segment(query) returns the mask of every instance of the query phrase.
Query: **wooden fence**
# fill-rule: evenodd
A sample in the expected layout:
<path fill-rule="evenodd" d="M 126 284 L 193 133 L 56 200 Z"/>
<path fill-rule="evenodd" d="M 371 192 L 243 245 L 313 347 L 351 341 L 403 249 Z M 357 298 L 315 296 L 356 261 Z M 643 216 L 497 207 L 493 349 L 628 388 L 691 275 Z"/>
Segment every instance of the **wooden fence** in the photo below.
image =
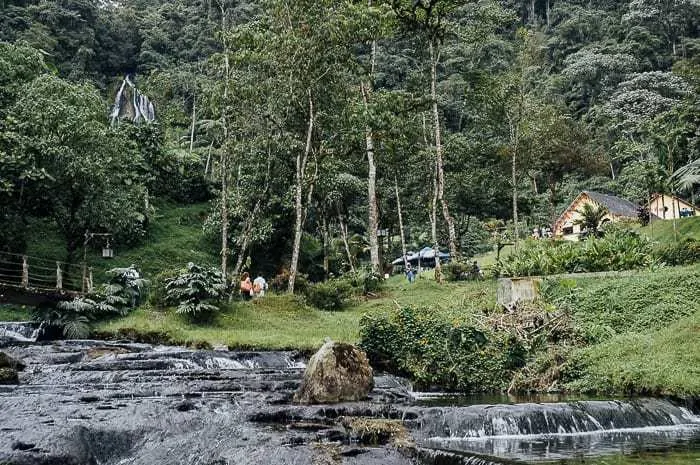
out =
<path fill-rule="evenodd" d="M 84 263 L 74 264 L 6 252 L 0 252 L 0 284 L 27 289 L 68 291 L 86 293 L 92 292 L 93 286 L 92 268 L 87 267 Z"/>

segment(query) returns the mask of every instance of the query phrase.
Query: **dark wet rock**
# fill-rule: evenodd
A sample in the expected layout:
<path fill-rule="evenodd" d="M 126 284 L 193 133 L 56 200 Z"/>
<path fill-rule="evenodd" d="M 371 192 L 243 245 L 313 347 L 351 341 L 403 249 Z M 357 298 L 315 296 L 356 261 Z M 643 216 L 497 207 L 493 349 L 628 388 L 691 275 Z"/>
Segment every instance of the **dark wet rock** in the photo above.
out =
<path fill-rule="evenodd" d="M 17 371 L 11 368 L 0 368 L 0 385 L 12 385 L 19 384 L 19 380 Z"/>
<path fill-rule="evenodd" d="M 177 404 L 176 403 L 175 409 L 180 412 L 185 412 L 190 411 L 196 409 L 196 406 L 192 401 L 186 400 Z"/>
<path fill-rule="evenodd" d="M 9 368 L 13 369 L 17 371 L 21 371 L 25 369 L 25 364 L 18 360 L 10 356 L 3 352 L 0 352 L 0 368 Z"/>
<path fill-rule="evenodd" d="M 346 401 L 356 401 L 366 398 L 374 386 L 373 372 L 366 355 L 358 348 L 350 344 L 327 341 L 310 359 L 303 378 L 301 386 L 294 396 L 294 402 L 304 404 L 334 403 Z"/>
<path fill-rule="evenodd" d="M 32 449 L 36 447 L 37 446 L 33 443 L 26 443 L 19 441 L 14 441 L 11 446 L 12 450 L 17 450 L 24 451 Z"/>

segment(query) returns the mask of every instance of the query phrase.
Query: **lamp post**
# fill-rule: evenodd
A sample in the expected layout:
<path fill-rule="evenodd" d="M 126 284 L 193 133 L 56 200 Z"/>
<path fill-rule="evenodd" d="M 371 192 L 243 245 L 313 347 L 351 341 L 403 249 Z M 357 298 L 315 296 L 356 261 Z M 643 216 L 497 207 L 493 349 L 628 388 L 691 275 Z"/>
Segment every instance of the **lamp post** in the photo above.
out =
<path fill-rule="evenodd" d="M 83 259 L 83 266 L 82 292 L 91 292 L 93 287 L 92 278 L 92 268 L 87 268 L 87 244 L 95 237 L 102 237 L 106 238 L 106 243 L 102 250 L 102 258 L 113 258 L 113 250 L 110 246 L 110 239 L 113 235 L 110 233 L 93 233 L 86 230 L 84 237 L 85 237 L 83 246 L 84 250 Z"/>

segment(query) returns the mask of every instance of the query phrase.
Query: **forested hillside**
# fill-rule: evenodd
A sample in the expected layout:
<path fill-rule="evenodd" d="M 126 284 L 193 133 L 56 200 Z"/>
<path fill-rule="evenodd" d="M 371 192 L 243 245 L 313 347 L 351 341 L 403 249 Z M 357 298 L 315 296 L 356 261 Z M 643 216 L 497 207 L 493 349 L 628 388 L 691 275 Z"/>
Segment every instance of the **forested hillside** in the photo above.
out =
<path fill-rule="evenodd" d="M 338 1 L 128 0 L 0 0 L 0 250 L 24 253 L 28 229 L 37 218 L 54 224 L 65 245 L 62 258 L 73 263 L 81 259 L 85 230 L 112 234 L 121 249 L 135 246 L 146 238 L 162 205 L 210 202 L 204 219 L 205 246 L 231 277 L 245 268 L 286 275 L 291 290 L 299 272 L 317 280 L 369 263 L 378 271 L 383 260 L 401 255 L 402 247 L 438 246 L 456 255 L 470 256 L 481 249 L 491 231 L 505 230 L 508 238 L 526 236 L 533 226 L 549 225 L 581 189 L 609 192 L 642 204 L 652 192 L 671 192 L 691 200 L 697 196 L 700 149 L 700 6 L 696 0 L 552 0 L 504 1 L 401 0 Z M 125 74 L 156 105 L 155 123 L 109 122 L 110 106 Z"/>

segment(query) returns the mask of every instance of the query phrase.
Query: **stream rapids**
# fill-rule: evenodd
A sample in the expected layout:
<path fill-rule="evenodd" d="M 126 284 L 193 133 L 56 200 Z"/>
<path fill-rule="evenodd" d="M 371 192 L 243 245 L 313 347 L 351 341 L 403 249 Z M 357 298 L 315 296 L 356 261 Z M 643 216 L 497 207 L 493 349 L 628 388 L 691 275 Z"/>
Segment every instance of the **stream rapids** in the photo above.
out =
<path fill-rule="evenodd" d="M 687 407 L 659 399 L 453 406 L 430 406 L 418 401 L 407 382 L 391 376 L 375 376 L 375 388 L 366 401 L 331 405 L 302 406 L 291 404 L 291 397 L 300 384 L 305 361 L 295 352 L 210 351 L 123 342 L 87 341 L 61 341 L 46 343 L 4 341 L 0 349 L 28 365 L 20 375 L 20 385 L 0 386 L 0 465 L 102 465 L 153 464 L 196 465 L 260 464 L 289 465 L 376 464 L 475 465 L 528 463 L 594 456 L 652 447 L 661 449 L 694 444 L 700 450 L 700 418 Z M 396 424 L 406 431 L 401 440 L 352 426 L 354 420 Z"/>

